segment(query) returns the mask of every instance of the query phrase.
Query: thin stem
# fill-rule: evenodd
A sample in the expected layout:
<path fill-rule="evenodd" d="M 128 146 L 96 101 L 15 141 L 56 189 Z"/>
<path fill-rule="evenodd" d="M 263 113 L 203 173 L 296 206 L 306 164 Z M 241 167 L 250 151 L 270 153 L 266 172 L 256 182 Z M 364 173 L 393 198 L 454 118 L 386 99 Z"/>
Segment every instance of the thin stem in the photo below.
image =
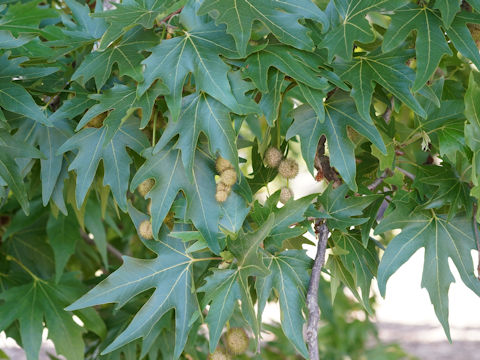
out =
<path fill-rule="evenodd" d="M 369 185 L 366 187 L 371 191 L 372 191 L 376 189 L 386 178 L 392 176 L 393 174 L 391 170 L 390 169 L 386 169 L 386 171 L 385 169 L 379 178 L 378 178 L 373 182 Z"/>
<path fill-rule="evenodd" d="M 406 170 L 397 166 L 396 169 L 412 180 L 415 180 L 415 175 L 414 175 Z"/>
<path fill-rule="evenodd" d="M 310 360 L 319 360 L 318 339 L 318 326 L 320 318 L 320 310 L 318 304 L 318 291 L 321 274 L 321 270 L 325 261 L 325 257 L 328 235 L 329 231 L 327 226 L 323 219 L 316 219 L 315 224 L 315 231 L 317 235 L 318 242 L 317 247 L 317 251 L 313 266 L 307 294 L 306 303 L 309 315 L 306 333 L 306 340 L 309 352 Z"/>
<path fill-rule="evenodd" d="M 117 249 L 111 245 L 112 244 L 107 243 L 107 250 L 110 254 L 118 259 L 122 262 L 123 262 L 123 254 Z M 80 230 L 80 234 L 81 236 L 88 244 L 93 245 L 95 244 L 93 240 L 89 237 L 87 233 L 81 229 Z"/>
<path fill-rule="evenodd" d="M 221 257 L 209 257 L 207 258 L 202 258 L 192 259 L 191 263 L 192 262 L 196 262 L 207 261 L 219 260 L 223 260 L 222 259 Z"/>

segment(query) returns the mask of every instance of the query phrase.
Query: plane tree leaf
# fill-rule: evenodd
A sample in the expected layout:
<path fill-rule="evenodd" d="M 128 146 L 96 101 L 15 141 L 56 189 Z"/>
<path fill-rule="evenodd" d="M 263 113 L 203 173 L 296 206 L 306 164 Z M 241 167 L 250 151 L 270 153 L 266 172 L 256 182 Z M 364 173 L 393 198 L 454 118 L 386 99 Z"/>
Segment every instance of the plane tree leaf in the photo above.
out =
<path fill-rule="evenodd" d="M 268 253 L 263 253 L 263 260 L 270 274 L 264 277 L 257 279 L 256 288 L 259 299 L 258 316 L 261 323 L 261 317 L 266 305 L 268 299 L 274 288 L 279 296 L 280 308 L 282 312 L 281 322 L 284 333 L 297 349 L 306 358 L 308 353 L 303 336 L 303 327 L 306 321 L 304 314 L 305 302 L 309 279 L 309 271 L 312 265 L 312 259 L 307 256 L 303 250 L 287 250 L 275 255 Z"/>
<path fill-rule="evenodd" d="M 77 131 L 86 125 L 95 117 L 103 113 L 108 112 L 108 114 L 103 121 L 105 133 L 104 143 L 107 143 L 111 141 L 121 128 L 122 125 L 135 110 L 141 109 L 141 117 L 140 128 L 144 128 L 148 123 L 150 119 L 155 101 L 158 96 L 166 93 L 165 87 L 160 83 L 154 86 L 140 97 L 136 97 L 136 88 L 118 84 L 102 93 L 89 95 L 89 98 L 97 101 L 98 103 L 90 107 L 79 122 L 76 128 Z"/>
<path fill-rule="evenodd" d="M 145 58 L 140 52 L 147 48 L 152 47 L 158 43 L 158 38 L 153 32 L 145 30 L 141 27 L 136 27 L 126 33 L 118 43 L 114 46 L 110 47 L 104 51 L 95 51 L 88 55 L 72 76 L 72 80 L 79 82 L 83 86 L 92 76 L 95 80 L 97 89 L 101 89 L 111 75 L 111 71 L 114 64 L 118 66 L 120 76 L 128 76 L 139 82 L 143 81 L 142 67 L 141 61 Z"/>
<path fill-rule="evenodd" d="M 427 289 L 436 314 L 443 327 L 448 338 L 450 339 L 450 333 L 448 321 L 448 293 L 450 284 L 454 281 L 450 268 L 448 259 L 451 259 L 466 286 L 480 296 L 480 284 L 474 273 L 471 250 L 476 247 L 474 231 L 471 220 L 459 214 L 449 222 L 444 216 L 438 214 L 434 211 L 416 212 L 412 215 L 412 207 L 403 205 L 385 217 L 375 230 L 376 234 L 395 229 L 402 229 L 401 233 L 390 242 L 383 256 L 379 266 L 377 280 L 381 294 L 385 297 L 386 289 L 386 284 L 391 275 L 412 256 L 420 247 L 425 249 L 425 256 L 422 279 L 422 287 Z"/>
<path fill-rule="evenodd" d="M 384 12 L 396 9 L 404 4 L 405 0 L 334 0 L 329 3 L 327 11 L 329 13 L 330 29 L 325 35 L 319 45 L 328 49 L 328 57 L 330 61 L 336 55 L 348 61 L 352 59 L 353 46 L 355 41 L 363 43 L 367 43 L 371 42 L 376 38 L 366 17 L 371 12 Z"/>
<path fill-rule="evenodd" d="M 391 25 L 385 34 L 384 40 L 382 44 L 382 49 L 387 52 L 400 45 L 409 34 L 416 29 L 416 49 L 417 69 L 415 81 L 412 88 L 415 92 L 421 89 L 429 79 L 434 72 L 443 56 L 452 54 L 445 38 L 444 32 L 441 27 L 442 23 L 440 19 L 434 11 L 427 7 L 421 7 L 414 4 L 409 4 L 396 10 Z"/>
<path fill-rule="evenodd" d="M 129 167 L 132 160 L 126 150 L 127 146 L 139 154 L 148 144 L 147 139 L 138 128 L 139 124 L 137 120 L 130 118 L 118 130 L 110 141 L 105 142 L 107 131 L 107 127 L 95 128 L 86 128 L 76 134 L 70 138 L 57 150 L 57 154 L 61 154 L 69 151 L 78 151 L 74 160 L 69 167 L 70 171 L 74 170 L 76 174 L 76 188 L 75 192 L 76 196 L 77 207 L 81 208 L 89 188 L 92 183 L 100 161 L 103 160 L 104 174 L 103 183 L 111 188 L 113 194 L 117 202 L 122 209 L 126 211 L 127 205 L 126 193 L 128 188 L 129 178 L 130 174 Z"/>
<path fill-rule="evenodd" d="M 183 98 L 182 109 L 178 121 L 170 121 L 155 148 L 154 153 L 155 154 L 165 147 L 174 137 L 179 136 L 179 140 L 175 145 L 181 152 L 183 164 L 188 175 L 191 179 L 193 172 L 193 162 L 198 139 L 201 132 L 209 138 L 210 152 L 214 158 L 217 154 L 227 159 L 238 169 L 238 153 L 236 143 L 237 136 L 233 127 L 228 108 L 213 98 L 204 93 L 197 93 Z"/>
<path fill-rule="evenodd" d="M 313 166 L 318 142 L 321 136 L 325 134 L 330 151 L 330 161 L 340 174 L 345 182 L 352 190 L 356 191 L 357 187 L 355 179 L 356 169 L 354 151 L 355 147 L 347 135 L 347 126 L 350 126 L 368 139 L 379 148 L 382 152 L 386 153 L 386 149 L 380 134 L 375 126 L 361 119 L 356 109 L 355 104 L 345 93 L 338 91 L 335 95 L 331 97 L 324 103 L 325 109 L 325 122 L 320 122 L 314 110 L 309 106 L 302 106 L 296 109 L 294 115 L 295 120 L 288 130 L 287 134 L 287 138 L 291 138 L 296 135 L 300 136 L 302 153 L 309 169 L 313 174 Z"/>
<path fill-rule="evenodd" d="M 154 154 L 150 151 L 145 152 L 146 161 L 134 176 L 130 187 L 132 191 L 147 179 L 155 180 L 155 185 L 146 196 L 152 203 L 151 208 L 153 233 L 157 234 L 175 199 L 180 191 L 184 193 L 187 200 L 186 211 L 186 217 L 190 219 L 203 236 L 211 250 L 216 253 L 220 252 L 218 223 L 220 215 L 220 208 L 215 199 L 214 162 L 199 150 L 195 155 L 192 178 L 188 176 L 183 165 L 180 152 L 171 145 Z"/>
<path fill-rule="evenodd" d="M 411 57 L 411 54 L 397 51 L 393 51 L 388 53 L 370 54 L 356 57 L 350 62 L 342 63 L 338 63 L 334 65 L 340 77 L 345 81 L 352 85 L 351 95 L 354 99 L 359 113 L 363 119 L 371 123 L 371 107 L 372 97 L 376 83 L 383 87 L 421 116 L 425 117 L 425 111 L 420 105 L 413 95 L 410 89 L 415 75 L 414 71 L 405 65 L 406 61 Z"/>
<path fill-rule="evenodd" d="M 235 239 L 228 239 L 228 246 L 231 252 L 237 260 L 235 268 L 221 270 L 217 269 L 213 270 L 213 274 L 206 278 L 206 283 L 197 290 L 200 292 L 205 292 L 205 296 L 203 300 L 203 305 L 211 304 L 205 320 L 209 327 L 210 339 L 209 344 L 210 352 L 214 351 L 221 335 L 225 322 L 231 317 L 236 301 L 241 300 L 242 312 L 252 329 L 257 340 L 259 333 L 259 329 L 254 308 L 254 303 L 250 294 L 250 286 L 247 279 L 252 276 L 266 276 L 270 272 L 263 262 L 262 255 L 259 253 L 260 245 L 271 230 L 274 223 L 274 215 L 270 215 L 266 221 L 255 232 L 247 233 L 240 232 Z"/>
<path fill-rule="evenodd" d="M 147 336 L 152 328 L 170 309 L 175 309 L 175 343 L 174 358 L 179 359 L 186 342 L 188 334 L 199 307 L 197 298 L 194 291 L 195 287 L 193 280 L 193 264 L 198 261 L 202 261 L 202 258 L 192 258 L 186 251 L 186 244 L 168 235 L 168 231 L 163 228 L 158 239 L 151 244 L 151 249 L 156 253 L 156 257 L 152 259 L 139 259 L 125 256 L 122 266 L 86 294 L 69 306 L 66 310 L 76 310 L 92 306 L 109 303 L 117 303 L 119 308 L 124 306 L 132 297 L 149 289 L 155 289 L 152 295 L 133 318 L 129 324 L 103 352 L 105 354 L 117 349 L 126 344 L 138 338 Z M 137 216 L 136 226 L 146 217 Z"/>
<path fill-rule="evenodd" d="M 253 22 L 257 20 L 262 22 L 269 32 L 273 33 L 278 40 L 286 44 L 302 49 L 313 51 L 314 46 L 313 41 L 309 38 L 307 29 L 299 23 L 299 19 L 311 19 L 320 22 L 325 30 L 328 26 L 328 21 L 326 16 L 311 0 L 289 0 L 281 2 L 269 0 L 265 1 L 259 0 L 207 0 L 202 3 L 198 13 L 202 15 L 212 12 L 216 14 L 215 19 L 217 24 L 227 24 L 227 32 L 234 37 L 238 51 L 242 55 L 246 54 L 247 45 L 251 35 L 251 30 Z"/>
<path fill-rule="evenodd" d="M 165 98 L 174 121 L 178 119 L 181 109 L 182 88 L 189 73 L 194 76 L 196 89 L 205 92 L 224 104 L 233 111 L 242 112 L 235 97 L 232 92 L 227 76 L 229 68 L 219 55 L 227 57 L 237 57 L 237 53 L 233 39 L 224 35 L 224 28 L 216 26 L 207 16 L 199 17 L 195 15 L 196 9 L 194 1 L 190 1 L 182 11 L 180 17 L 180 22 L 185 26 L 184 35 L 163 41 L 152 49 L 152 54 L 142 62 L 146 67 L 144 74 L 144 82 L 140 84 L 138 89 L 140 96 L 149 88 L 156 79 L 161 79 L 171 92 Z"/>

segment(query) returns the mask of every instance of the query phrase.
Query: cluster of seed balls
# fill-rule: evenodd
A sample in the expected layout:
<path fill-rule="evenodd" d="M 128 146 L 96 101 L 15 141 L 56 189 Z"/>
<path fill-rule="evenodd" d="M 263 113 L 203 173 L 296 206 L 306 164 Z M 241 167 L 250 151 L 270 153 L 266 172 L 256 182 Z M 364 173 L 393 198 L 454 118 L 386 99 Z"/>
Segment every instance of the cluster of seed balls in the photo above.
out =
<path fill-rule="evenodd" d="M 218 202 L 222 203 L 226 201 L 231 191 L 232 186 L 236 183 L 237 179 L 237 174 L 233 166 L 226 158 L 218 157 L 216 161 L 216 168 L 220 176 L 220 182 L 217 184 L 215 198 Z"/>
<path fill-rule="evenodd" d="M 243 328 L 230 328 L 225 335 L 226 349 L 219 347 L 211 354 L 208 356 L 208 360 L 230 360 L 232 355 L 239 355 L 243 353 L 248 349 L 249 340 L 248 336 Z"/>
<path fill-rule="evenodd" d="M 139 228 L 139 232 L 142 237 L 146 239 L 152 239 L 153 237 L 153 233 L 151 220 L 145 220 L 140 224 Z M 144 181 L 138 186 L 138 191 L 142 197 L 145 197 L 149 191 L 154 187 L 155 181 L 152 179 L 148 179 Z M 151 211 L 151 201 L 148 206 L 148 212 L 150 215 Z"/>
<path fill-rule="evenodd" d="M 271 168 L 278 168 L 278 171 L 281 176 L 288 180 L 294 178 L 298 175 L 299 169 L 298 163 L 294 160 L 285 158 L 279 148 L 271 147 L 266 150 L 264 158 L 266 165 Z M 281 187 L 280 198 L 280 202 L 284 204 L 288 202 L 293 196 L 293 191 L 287 186 Z"/>

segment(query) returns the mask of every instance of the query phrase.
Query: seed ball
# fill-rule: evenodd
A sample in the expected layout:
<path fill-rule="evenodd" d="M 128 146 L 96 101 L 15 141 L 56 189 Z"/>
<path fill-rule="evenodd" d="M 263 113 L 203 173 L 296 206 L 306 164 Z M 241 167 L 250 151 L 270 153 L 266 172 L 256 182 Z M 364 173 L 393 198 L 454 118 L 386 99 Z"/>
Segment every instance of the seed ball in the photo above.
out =
<path fill-rule="evenodd" d="M 144 197 L 146 196 L 148 192 L 152 189 L 155 183 L 156 182 L 152 179 L 148 179 L 144 181 L 138 186 L 138 190 L 141 196 Z"/>
<path fill-rule="evenodd" d="M 266 163 L 268 167 L 274 168 L 278 167 L 283 158 L 283 156 L 282 152 L 278 149 L 274 147 L 271 147 L 266 150 L 264 158 Z"/>
<path fill-rule="evenodd" d="M 293 194 L 290 188 L 286 187 L 282 187 L 280 193 L 280 202 L 283 204 L 287 203 L 293 196 Z"/>
<path fill-rule="evenodd" d="M 237 175 L 234 169 L 228 169 L 224 171 L 223 171 L 220 176 L 221 182 L 228 186 L 231 186 L 235 184 L 237 179 Z"/>
<path fill-rule="evenodd" d="M 229 169 L 233 169 L 233 167 L 231 163 L 226 159 L 222 157 L 218 157 L 216 161 L 216 168 L 219 174 L 223 173 L 225 170 Z"/>
<path fill-rule="evenodd" d="M 216 201 L 222 203 L 226 201 L 228 197 L 228 193 L 225 191 L 217 191 L 215 195 L 215 197 Z"/>
<path fill-rule="evenodd" d="M 287 179 L 292 179 L 296 177 L 298 175 L 299 169 L 298 163 L 295 160 L 291 159 L 285 159 L 280 162 L 278 169 L 278 170 L 281 176 L 282 176 Z"/>
<path fill-rule="evenodd" d="M 249 340 L 248 336 L 243 328 L 232 328 L 227 331 L 226 337 L 226 342 L 228 351 L 233 354 L 236 355 L 244 353 L 247 349 L 249 344 Z"/>
<path fill-rule="evenodd" d="M 231 186 L 229 186 L 222 182 L 219 182 L 216 187 L 217 192 L 220 191 L 226 191 L 224 192 L 230 193 L 231 189 Z"/>
<path fill-rule="evenodd" d="M 140 236 L 146 239 L 152 239 L 153 237 L 152 225 L 150 221 L 149 220 L 145 220 L 140 224 L 139 229 Z"/>
<path fill-rule="evenodd" d="M 231 359 L 229 355 L 222 349 L 218 347 L 217 348 L 212 354 L 209 354 L 208 359 L 209 360 L 229 360 Z"/>

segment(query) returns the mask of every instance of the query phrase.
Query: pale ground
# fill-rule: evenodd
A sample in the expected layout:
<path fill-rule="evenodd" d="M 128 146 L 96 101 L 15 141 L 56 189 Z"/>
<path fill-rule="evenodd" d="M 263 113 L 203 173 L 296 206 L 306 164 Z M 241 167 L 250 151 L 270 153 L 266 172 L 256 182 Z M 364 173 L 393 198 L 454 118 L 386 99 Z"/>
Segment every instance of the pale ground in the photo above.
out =
<path fill-rule="evenodd" d="M 450 266 L 457 282 L 450 286 L 450 325 L 453 344 L 449 344 L 439 323 L 436 318 L 426 290 L 420 288 L 423 263 L 423 250 L 420 250 L 402 267 L 389 279 L 385 300 L 378 296 L 377 319 L 380 336 L 383 341 L 399 343 L 406 351 L 422 360 L 480 360 L 480 299 L 462 283 L 454 266 Z M 296 198 L 321 190 L 322 186 L 314 181 L 302 165 L 302 170 L 298 177 L 291 182 L 290 186 L 294 189 Z M 26 358 L 12 339 L 6 340 L 4 334 L 0 334 L 0 348 L 6 352 L 12 360 L 22 360 Z M 279 320 L 278 306 L 272 305 L 266 311 L 266 318 Z M 42 353 L 51 352 L 53 348 L 52 342 L 44 342 Z M 307 249 L 309 255 L 314 256 L 314 248 Z M 44 354 L 41 359 L 49 359 Z M 475 256 L 474 263 L 478 261 Z"/>

